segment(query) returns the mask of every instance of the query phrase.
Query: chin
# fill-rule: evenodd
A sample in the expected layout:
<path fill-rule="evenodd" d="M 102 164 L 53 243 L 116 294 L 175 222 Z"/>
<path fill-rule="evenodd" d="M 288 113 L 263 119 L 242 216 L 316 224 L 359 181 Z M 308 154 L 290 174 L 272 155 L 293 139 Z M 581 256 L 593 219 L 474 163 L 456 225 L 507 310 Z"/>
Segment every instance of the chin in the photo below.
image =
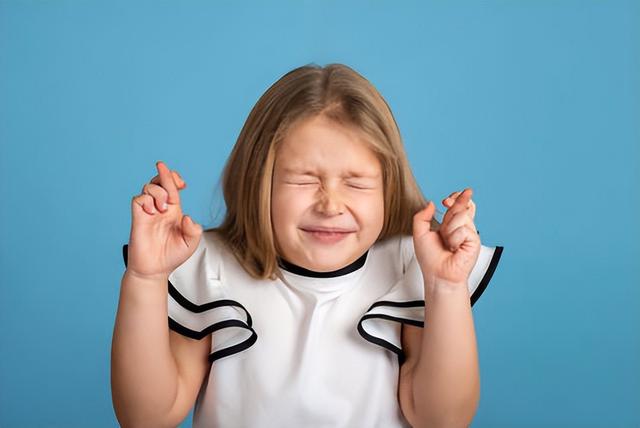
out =
<path fill-rule="evenodd" d="M 319 272 L 328 272 L 337 270 L 342 268 L 349 264 L 352 261 L 349 256 L 340 256 L 334 249 L 323 252 L 316 253 L 314 257 L 315 262 L 309 262 L 309 267 L 308 269 Z"/>
<path fill-rule="evenodd" d="M 324 264 L 319 265 L 317 264 L 310 268 L 310 270 L 318 272 L 329 272 L 337 270 L 343 267 L 348 263 L 346 262 L 342 263 L 338 263 Z"/>

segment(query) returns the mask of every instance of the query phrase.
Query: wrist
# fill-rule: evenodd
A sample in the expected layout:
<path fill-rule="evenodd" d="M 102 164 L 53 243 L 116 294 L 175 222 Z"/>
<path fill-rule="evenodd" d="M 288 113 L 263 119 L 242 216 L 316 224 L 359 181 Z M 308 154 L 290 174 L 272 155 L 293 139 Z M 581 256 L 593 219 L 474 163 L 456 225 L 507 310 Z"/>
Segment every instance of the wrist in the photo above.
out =
<path fill-rule="evenodd" d="M 141 306 L 163 304 L 167 302 L 168 284 L 168 278 L 141 276 L 134 272 L 126 270 L 122 278 L 120 292 L 122 301 L 132 302 L 135 306 Z"/>
<path fill-rule="evenodd" d="M 425 281 L 425 296 L 442 295 L 460 295 L 469 298 L 468 281 L 460 282 L 456 282 L 448 281 L 440 279 L 433 279 L 435 280 Z"/>
<path fill-rule="evenodd" d="M 123 274 L 123 278 L 135 280 L 136 282 L 153 283 L 164 282 L 165 284 L 168 280 L 168 274 L 155 274 L 151 275 L 141 274 L 131 269 L 127 268 Z"/>

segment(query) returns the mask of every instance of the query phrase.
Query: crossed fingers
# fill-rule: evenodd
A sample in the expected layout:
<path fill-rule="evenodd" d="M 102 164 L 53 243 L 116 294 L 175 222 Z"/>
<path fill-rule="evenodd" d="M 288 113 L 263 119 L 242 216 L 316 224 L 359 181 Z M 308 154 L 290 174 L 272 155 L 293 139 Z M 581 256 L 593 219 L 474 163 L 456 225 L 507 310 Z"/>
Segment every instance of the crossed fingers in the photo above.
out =
<path fill-rule="evenodd" d="M 153 201 L 150 205 L 151 213 L 153 213 L 153 204 L 156 209 L 161 212 L 165 212 L 168 208 L 168 204 L 180 204 L 179 190 L 185 189 L 186 184 L 177 171 L 171 171 L 164 162 L 159 161 L 155 164 L 159 173 L 143 186 L 141 193 L 143 195 L 148 195 L 152 197 Z"/>
<path fill-rule="evenodd" d="M 475 227 L 474 220 L 476 208 L 475 204 L 471 199 L 473 192 L 471 188 L 467 188 L 460 192 L 454 192 L 448 197 L 443 200 L 443 205 L 448 207 L 439 230 L 441 237 L 452 251 L 455 250 L 460 243 L 460 238 L 455 238 L 461 234 L 458 229 L 462 227 L 472 230 L 474 233 L 479 234 Z"/>

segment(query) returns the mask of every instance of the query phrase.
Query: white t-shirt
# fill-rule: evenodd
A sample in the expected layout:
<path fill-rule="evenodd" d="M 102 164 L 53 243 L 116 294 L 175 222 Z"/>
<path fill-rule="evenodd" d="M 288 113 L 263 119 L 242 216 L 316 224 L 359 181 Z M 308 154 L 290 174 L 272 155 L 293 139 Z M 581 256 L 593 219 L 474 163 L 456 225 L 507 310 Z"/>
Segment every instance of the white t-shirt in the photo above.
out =
<path fill-rule="evenodd" d="M 255 280 L 244 270 L 214 231 L 205 231 L 194 254 L 169 275 L 168 315 L 169 327 L 185 336 L 197 339 L 213 334 L 210 359 L 212 366 L 196 400 L 193 421 L 193 428 L 228 427 L 332 427 L 409 427 L 401 411 L 397 395 L 400 363 L 404 360 L 401 343 L 401 323 L 423 327 L 425 306 L 422 276 L 414 255 L 412 236 L 398 236 L 376 243 L 359 260 L 333 273 L 316 273 L 281 260 L 283 278 L 275 280 Z M 484 291 L 499 261 L 503 248 L 483 246 L 468 283 L 472 305 Z M 126 263 L 127 247 L 123 248 Z"/>

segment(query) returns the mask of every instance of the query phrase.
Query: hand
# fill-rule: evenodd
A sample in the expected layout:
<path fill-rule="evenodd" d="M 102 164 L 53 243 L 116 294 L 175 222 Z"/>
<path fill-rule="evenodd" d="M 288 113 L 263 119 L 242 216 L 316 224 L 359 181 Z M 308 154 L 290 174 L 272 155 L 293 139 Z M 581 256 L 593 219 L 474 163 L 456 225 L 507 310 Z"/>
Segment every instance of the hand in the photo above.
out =
<path fill-rule="evenodd" d="M 457 285 L 466 284 L 479 255 L 481 242 L 473 221 L 475 216 L 475 204 L 471 201 L 472 189 L 468 188 L 460 192 L 455 192 L 442 201 L 444 205 L 449 207 L 438 230 L 433 232 L 430 227 L 432 217 L 435 211 L 435 206 L 432 201 L 423 209 L 414 215 L 413 222 L 413 238 L 415 254 L 423 275 L 425 282 L 429 284 L 444 283 Z"/>
<path fill-rule="evenodd" d="M 183 214 L 181 209 L 179 191 L 185 188 L 186 184 L 176 171 L 171 171 L 163 162 L 159 161 L 155 164 L 159 174 L 148 183 L 144 185 L 140 195 L 133 197 L 131 206 L 132 210 L 132 225 L 129 242 L 127 272 L 138 277 L 155 279 L 159 278 L 166 279 L 168 275 L 191 256 L 197 247 L 202 233 L 202 227 L 196 223 L 188 216 Z"/>

